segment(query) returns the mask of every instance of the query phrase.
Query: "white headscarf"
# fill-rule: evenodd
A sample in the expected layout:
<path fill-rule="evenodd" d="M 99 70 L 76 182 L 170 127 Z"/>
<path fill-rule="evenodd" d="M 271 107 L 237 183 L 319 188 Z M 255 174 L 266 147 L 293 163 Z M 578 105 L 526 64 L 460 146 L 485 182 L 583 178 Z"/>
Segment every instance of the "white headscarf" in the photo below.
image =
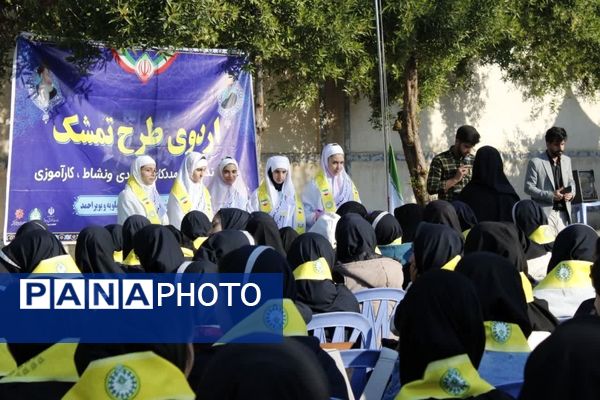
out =
<path fill-rule="evenodd" d="M 243 179 L 239 173 L 235 181 L 232 185 L 225 183 L 223 176 L 223 170 L 226 166 L 231 164 L 235 165 L 239 172 L 239 167 L 237 161 L 230 157 L 226 157 L 218 164 L 218 169 L 209 185 L 209 189 L 211 194 L 213 206 L 213 210 L 216 214 L 220 208 L 237 208 L 246 210 L 248 198 L 248 191 Z"/>
<path fill-rule="evenodd" d="M 341 146 L 336 143 L 330 143 L 323 148 L 321 156 L 321 167 L 326 174 L 327 179 L 332 189 L 335 203 L 338 207 L 345 202 L 353 200 L 353 183 L 351 179 L 344 169 L 335 177 L 329 170 L 328 161 L 329 157 L 339 154 L 344 155 L 344 152 Z"/>
<path fill-rule="evenodd" d="M 151 157 L 147 155 L 143 155 L 137 157 L 131 165 L 130 168 L 130 176 L 134 178 L 141 188 L 146 192 L 148 196 L 153 202 L 158 214 L 161 218 L 165 215 L 166 209 L 156 188 L 156 181 L 149 185 L 146 185 L 143 181 L 141 175 L 141 168 L 148 165 L 156 166 L 155 160 Z"/>
<path fill-rule="evenodd" d="M 272 210 L 270 214 L 276 221 L 278 227 L 291 226 L 295 215 L 295 209 L 296 205 L 295 196 L 295 189 L 292 180 L 292 176 L 289 159 L 284 156 L 273 156 L 268 159 L 265 166 L 264 179 L 266 183 L 272 203 Z M 287 172 L 281 191 L 277 191 L 268 174 L 270 169 L 273 174 L 276 169 L 285 169 Z"/>
<path fill-rule="evenodd" d="M 186 157 L 180 168 L 176 179 L 182 183 L 186 190 L 194 207 L 200 202 L 202 201 L 204 194 L 204 185 L 202 181 L 196 183 L 192 181 L 192 173 L 198 168 L 207 167 L 208 163 L 206 157 L 202 154 L 198 152 L 191 152 Z"/>
<path fill-rule="evenodd" d="M 334 213 L 325 213 L 320 217 L 310 229 L 309 232 L 317 233 L 325 237 L 331 244 L 334 249 L 338 246 L 335 237 L 335 233 L 337 224 L 341 217 Z"/>

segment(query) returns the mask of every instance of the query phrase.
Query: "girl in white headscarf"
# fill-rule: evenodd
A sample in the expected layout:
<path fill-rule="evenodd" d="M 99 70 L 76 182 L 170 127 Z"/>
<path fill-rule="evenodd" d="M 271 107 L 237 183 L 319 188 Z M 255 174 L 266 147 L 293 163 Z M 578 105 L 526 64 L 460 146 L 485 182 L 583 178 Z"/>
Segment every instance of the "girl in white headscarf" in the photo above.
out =
<path fill-rule="evenodd" d="M 248 206 L 248 193 L 247 188 L 241 176 L 239 176 L 239 169 L 237 161 L 230 157 L 225 157 L 220 163 L 209 185 L 209 189 L 212 199 L 213 212 L 216 213 L 222 208 L 236 208 L 246 210 Z"/>
<path fill-rule="evenodd" d="M 161 199 L 155 185 L 157 176 L 156 171 L 156 162 L 149 155 L 144 155 L 136 158 L 131 165 L 129 178 L 124 190 L 119 194 L 117 206 L 118 210 L 118 223 L 123 224 L 128 217 L 132 215 L 141 215 L 146 217 L 154 224 L 168 224 L 167 210 Z"/>
<path fill-rule="evenodd" d="M 202 181 L 207 169 L 208 163 L 206 158 L 203 154 L 196 152 L 192 152 L 187 154 L 180 168 L 170 193 L 167 207 L 167 211 L 170 224 L 180 229 L 183 218 L 189 211 L 196 210 L 203 212 L 209 219 L 213 218 L 211 198 L 210 193 Z"/>
<path fill-rule="evenodd" d="M 262 211 L 268 213 L 275 221 L 280 229 L 288 226 L 293 228 L 299 233 L 305 233 L 305 217 L 302 203 L 300 199 L 297 195 L 292 181 L 290 165 L 289 159 L 284 156 L 273 156 L 268 159 L 265 168 L 265 177 L 250 199 L 249 211 Z"/>
<path fill-rule="evenodd" d="M 346 172 L 344 168 L 344 152 L 341 146 L 335 143 L 325 145 L 321 155 L 321 169 L 317 174 L 314 179 L 308 182 L 304 190 L 302 198 L 306 214 L 307 226 L 312 226 L 321 215 L 326 212 L 335 213 L 338 207 L 344 203 L 351 200 L 360 202 L 359 194 L 351 178 Z"/>

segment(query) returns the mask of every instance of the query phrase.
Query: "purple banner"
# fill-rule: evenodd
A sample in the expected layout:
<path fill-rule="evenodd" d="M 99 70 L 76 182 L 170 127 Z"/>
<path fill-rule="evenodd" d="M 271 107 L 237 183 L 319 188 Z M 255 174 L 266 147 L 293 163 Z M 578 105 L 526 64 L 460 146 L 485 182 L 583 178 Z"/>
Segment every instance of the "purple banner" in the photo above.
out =
<path fill-rule="evenodd" d="M 208 183 L 222 157 L 231 155 L 240 163 L 240 174 L 251 192 L 258 185 L 251 75 L 243 70 L 245 59 L 237 55 L 228 55 L 221 51 L 174 51 L 168 52 L 100 49 L 101 57 L 84 74 L 68 61 L 71 54 L 47 42 L 34 42 L 20 36 L 17 42 L 13 76 L 12 116 L 4 242 L 10 241 L 19 227 L 28 220 L 41 219 L 63 241 L 75 240 L 79 231 L 90 224 L 104 225 L 116 222 L 118 193 L 125 187 L 131 162 L 137 155 L 148 154 L 157 161 L 158 176 L 157 187 L 165 202 L 184 155 L 192 151 L 203 152 L 209 160 Z"/>

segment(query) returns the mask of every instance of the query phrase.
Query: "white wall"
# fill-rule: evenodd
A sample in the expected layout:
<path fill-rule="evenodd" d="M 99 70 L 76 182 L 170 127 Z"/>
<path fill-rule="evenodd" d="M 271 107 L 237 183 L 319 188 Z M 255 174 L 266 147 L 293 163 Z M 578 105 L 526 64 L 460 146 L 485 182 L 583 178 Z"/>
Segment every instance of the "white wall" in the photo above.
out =
<path fill-rule="evenodd" d="M 429 160 L 434 154 L 445 150 L 453 143 L 456 130 L 461 124 L 470 124 L 477 128 L 482 137 L 480 145 L 492 145 L 502 153 L 507 176 L 519 194 L 526 197 L 523 192 L 524 174 L 528 158 L 533 153 L 545 149 L 544 134 L 550 126 L 563 126 L 569 134 L 566 154 L 573 158 L 573 169 L 593 169 L 600 178 L 600 103 L 574 97 L 571 93 L 562 98 L 546 98 L 542 100 L 526 100 L 520 90 L 512 84 L 503 81 L 501 73 L 495 66 L 480 69 L 478 81 L 474 90 L 468 94 L 460 93 L 444 98 L 431 109 L 423 110 L 420 115 L 421 122 L 420 131 L 424 150 Z M 373 153 L 383 151 L 383 141 L 381 133 L 373 129 L 368 121 L 370 112 L 367 100 L 351 104 L 351 148 L 353 153 L 358 153 L 358 158 L 369 161 L 352 162 L 352 175 L 368 208 L 373 209 L 385 207 L 385 182 L 383 158 Z M 415 200 L 409 185 L 409 175 L 403 160 L 398 165 L 407 201 Z M 392 143 L 396 152 L 401 153 L 402 147 L 397 133 L 392 131 Z"/>

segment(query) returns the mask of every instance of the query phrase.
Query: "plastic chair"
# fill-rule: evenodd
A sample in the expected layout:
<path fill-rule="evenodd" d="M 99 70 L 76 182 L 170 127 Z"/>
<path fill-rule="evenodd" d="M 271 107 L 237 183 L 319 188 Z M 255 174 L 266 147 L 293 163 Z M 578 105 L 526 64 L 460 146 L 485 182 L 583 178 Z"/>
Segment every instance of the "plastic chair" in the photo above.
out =
<path fill-rule="evenodd" d="M 356 342 L 360 334 L 361 337 L 360 349 L 376 349 L 376 344 L 373 338 L 373 330 L 369 320 L 359 313 L 349 312 L 333 312 L 313 315 L 312 319 L 307 325 L 307 331 L 313 331 L 313 336 L 317 337 L 321 343 L 328 343 Z M 334 328 L 330 341 L 327 340 L 326 328 Z M 352 329 L 348 340 L 346 337 L 346 328 Z"/>
<path fill-rule="evenodd" d="M 340 354 L 345 368 L 352 370 L 350 382 L 355 399 L 376 400 L 381 399 L 394 368 L 394 364 L 398 358 L 398 353 L 390 349 L 384 348 L 380 350 L 349 350 L 341 351 Z"/>
<path fill-rule="evenodd" d="M 404 291 L 400 289 L 386 288 L 376 288 L 372 289 L 368 289 L 355 293 L 355 295 L 362 309 L 362 315 L 366 317 L 371 323 L 374 330 L 373 332 L 376 343 L 380 343 L 382 338 L 391 338 L 392 336 L 390 325 L 391 320 L 394 316 L 397 305 L 401 302 L 405 295 Z M 375 302 L 380 303 L 376 311 Z M 393 309 L 389 304 L 394 304 Z"/>

